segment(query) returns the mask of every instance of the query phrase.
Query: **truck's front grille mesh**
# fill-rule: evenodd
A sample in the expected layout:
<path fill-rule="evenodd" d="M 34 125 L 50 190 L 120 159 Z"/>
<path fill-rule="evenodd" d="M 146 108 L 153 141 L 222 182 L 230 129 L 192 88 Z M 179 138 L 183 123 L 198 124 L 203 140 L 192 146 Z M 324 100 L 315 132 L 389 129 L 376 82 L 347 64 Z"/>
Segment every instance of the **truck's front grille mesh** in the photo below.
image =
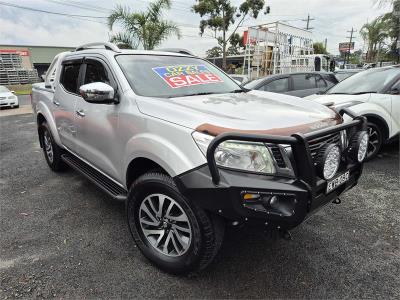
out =
<path fill-rule="evenodd" d="M 340 142 L 340 134 L 339 132 L 335 132 L 335 133 L 320 137 L 309 141 L 309 147 L 313 160 L 315 161 L 317 155 L 320 149 L 327 144 L 339 144 Z"/>
<path fill-rule="evenodd" d="M 286 168 L 286 164 L 282 155 L 280 148 L 276 146 L 271 146 L 270 149 L 275 160 L 279 168 Z"/>

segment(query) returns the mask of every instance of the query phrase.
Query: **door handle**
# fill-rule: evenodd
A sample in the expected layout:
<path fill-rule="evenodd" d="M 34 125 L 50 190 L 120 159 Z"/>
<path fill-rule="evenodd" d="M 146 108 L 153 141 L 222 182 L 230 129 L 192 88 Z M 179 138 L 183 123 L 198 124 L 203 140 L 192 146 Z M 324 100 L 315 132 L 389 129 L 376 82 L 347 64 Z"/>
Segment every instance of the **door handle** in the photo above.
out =
<path fill-rule="evenodd" d="M 53 104 L 57 105 L 55 106 L 60 106 L 60 103 L 54 99 L 53 100 Z"/>
<path fill-rule="evenodd" d="M 82 117 L 86 116 L 85 115 L 84 110 L 80 109 L 81 110 L 77 110 L 76 113 L 78 115 Z"/>

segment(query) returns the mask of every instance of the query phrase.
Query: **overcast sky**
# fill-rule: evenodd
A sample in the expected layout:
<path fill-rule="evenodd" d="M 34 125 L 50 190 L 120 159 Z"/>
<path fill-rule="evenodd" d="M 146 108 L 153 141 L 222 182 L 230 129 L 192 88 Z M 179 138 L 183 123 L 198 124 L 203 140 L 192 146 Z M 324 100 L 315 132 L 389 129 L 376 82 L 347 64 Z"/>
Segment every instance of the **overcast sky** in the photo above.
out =
<path fill-rule="evenodd" d="M 106 24 L 106 18 L 90 18 L 91 21 L 76 18 L 31 11 L 18 8 L 3 6 L 4 2 L 26 7 L 68 14 L 103 17 L 107 16 L 108 11 L 118 4 L 126 5 L 135 10 L 144 10 L 149 0 L 56 0 L 0 0 L 0 44 L 46 45 L 57 46 L 76 46 L 83 43 L 108 40 L 110 32 Z M 305 28 L 305 22 L 301 19 L 306 19 L 308 14 L 316 20 L 311 21 L 310 26 L 313 27 L 314 41 L 323 41 L 326 37 L 328 41 L 328 51 L 334 54 L 338 53 L 338 43 L 347 41 L 348 31 L 352 26 L 358 31 L 364 23 L 383 13 L 389 11 L 391 7 L 378 8 L 372 0 L 266 0 L 267 5 L 271 6 L 271 13 L 267 15 L 261 14 L 257 20 L 251 19 L 245 22 L 246 25 L 255 25 L 284 19 L 288 24 Z M 198 32 L 199 16 L 191 12 L 190 8 L 196 0 L 173 0 L 172 8 L 164 17 L 174 21 L 180 26 L 183 35 L 180 40 L 172 37 L 163 43 L 162 47 L 177 47 L 189 49 L 199 55 L 204 55 L 206 50 L 216 45 L 216 40 L 208 36 L 199 37 Z M 364 45 L 363 41 L 358 33 L 356 33 L 355 45 L 356 49 L 362 49 Z M 79 3 L 86 5 L 87 9 L 77 8 L 72 5 Z M 232 0 L 237 6 L 243 0 Z M 94 10 L 88 7 L 97 8 Z"/>

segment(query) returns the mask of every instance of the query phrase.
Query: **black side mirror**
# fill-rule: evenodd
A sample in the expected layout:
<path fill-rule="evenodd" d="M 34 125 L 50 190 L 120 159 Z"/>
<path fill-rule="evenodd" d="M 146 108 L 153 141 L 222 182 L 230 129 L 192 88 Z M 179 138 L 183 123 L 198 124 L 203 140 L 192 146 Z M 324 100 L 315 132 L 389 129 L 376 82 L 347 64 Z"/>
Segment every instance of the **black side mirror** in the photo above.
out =
<path fill-rule="evenodd" d="M 390 94 L 395 95 L 399 95 L 400 93 L 400 89 L 398 88 L 393 88 L 390 92 Z"/>

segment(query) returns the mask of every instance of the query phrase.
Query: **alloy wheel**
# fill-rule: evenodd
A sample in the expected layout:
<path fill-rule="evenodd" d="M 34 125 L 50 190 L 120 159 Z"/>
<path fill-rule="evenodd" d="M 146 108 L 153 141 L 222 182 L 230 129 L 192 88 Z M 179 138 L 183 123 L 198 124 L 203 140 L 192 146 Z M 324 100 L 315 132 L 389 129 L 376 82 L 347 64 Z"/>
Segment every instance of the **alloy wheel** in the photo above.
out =
<path fill-rule="evenodd" d="M 147 241 L 158 251 L 167 256 L 181 256 L 189 249 L 192 237 L 192 232 L 190 223 L 187 215 L 180 205 L 172 198 L 162 194 L 153 194 L 146 197 L 140 205 L 139 214 L 139 220 L 142 232 Z"/>
<path fill-rule="evenodd" d="M 380 144 L 380 138 L 381 140 L 380 134 L 376 128 L 374 127 L 368 127 L 369 139 L 367 154 L 367 157 L 370 157 L 376 153 Z"/>
<path fill-rule="evenodd" d="M 51 138 L 49 132 L 46 130 L 44 133 L 43 137 L 44 141 L 44 145 L 47 158 L 48 158 L 50 163 L 53 163 L 54 158 L 53 149 L 51 141 Z"/>

